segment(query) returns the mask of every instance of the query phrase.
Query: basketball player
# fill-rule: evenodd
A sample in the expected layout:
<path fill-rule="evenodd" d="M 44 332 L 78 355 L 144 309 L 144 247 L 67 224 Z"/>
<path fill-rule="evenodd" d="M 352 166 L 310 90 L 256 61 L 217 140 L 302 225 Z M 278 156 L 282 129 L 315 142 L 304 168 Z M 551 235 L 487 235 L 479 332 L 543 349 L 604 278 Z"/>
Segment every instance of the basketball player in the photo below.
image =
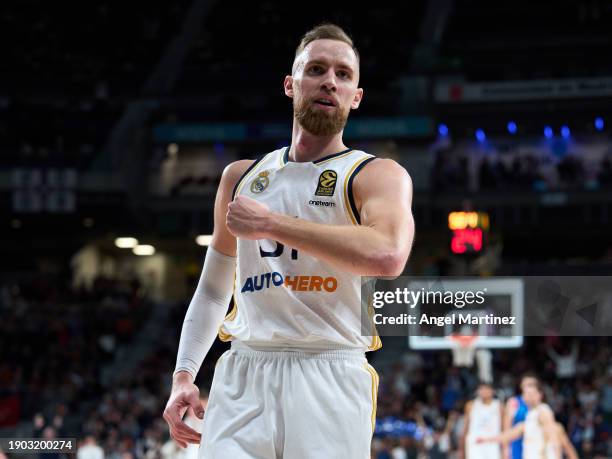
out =
<path fill-rule="evenodd" d="M 364 337 L 361 331 L 360 276 L 398 276 L 406 264 L 415 231 L 411 210 L 412 185 L 408 173 L 395 162 L 346 147 L 341 136 L 350 110 L 358 108 L 364 95 L 359 83 L 359 57 L 350 38 L 337 26 L 326 24 L 308 31 L 297 48 L 291 74 L 284 78 L 284 92 L 293 102 L 292 146 L 270 152 L 256 161 L 238 161 L 225 168 L 215 202 L 214 231 L 199 283 L 184 320 L 170 398 L 164 412 L 172 436 L 181 446 L 201 441 L 199 458 L 290 458 L 368 458 L 375 417 L 378 375 L 367 363 L 364 353 L 382 346 L 374 330 Z M 217 362 L 201 436 L 181 421 L 184 411 L 197 408 L 198 388 L 192 383 L 218 331 L 220 338 L 233 343 Z M 231 312 L 223 319 L 233 293 L 234 303 Z"/>
<path fill-rule="evenodd" d="M 524 400 L 523 396 L 525 388 L 532 386 L 537 386 L 538 380 L 536 376 L 530 373 L 527 373 L 521 377 L 520 385 L 521 395 L 508 399 L 505 407 L 502 427 L 504 431 L 510 430 L 514 426 L 521 422 L 524 422 L 527 415 L 528 407 Z M 522 459 L 522 452 L 523 438 L 521 437 L 510 443 L 510 447 L 506 444 L 503 445 L 504 455 L 504 459 Z"/>
<path fill-rule="evenodd" d="M 503 443 L 523 436 L 523 459 L 561 459 L 561 440 L 553 412 L 547 404 L 542 402 L 543 393 L 540 385 L 535 386 L 527 386 L 523 391 L 523 397 L 529 408 L 524 422 L 520 423 L 496 436 L 477 438 L 477 443 L 496 442 Z"/>
<path fill-rule="evenodd" d="M 463 457 L 466 459 L 501 459 L 501 450 L 499 445 L 494 443 L 476 443 L 477 438 L 499 435 L 501 428 L 503 409 L 502 405 L 499 400 L 494 398 L 494 391 L 492 386 L 487 382 L 483 382 L 479 385 L 477 397 L 473 400 L 467 403 L 465 409 L 464 430 L 462 439 L 462 443 L 465 451 Z"/>

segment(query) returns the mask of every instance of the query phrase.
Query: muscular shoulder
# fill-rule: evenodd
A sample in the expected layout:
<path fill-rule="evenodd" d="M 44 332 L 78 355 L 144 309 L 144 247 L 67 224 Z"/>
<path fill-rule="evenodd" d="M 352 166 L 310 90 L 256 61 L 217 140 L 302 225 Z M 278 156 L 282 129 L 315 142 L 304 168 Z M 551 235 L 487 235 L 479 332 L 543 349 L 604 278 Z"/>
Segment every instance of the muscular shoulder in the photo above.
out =
<path fill-rule="evenodd" d="M 227 204 L 233 200 L 233 192 L 234 188 L 240 179 L 254 162 L 253 160 L 240 160 L 227 165 L 223 172 L 215 200 L 214 223 L 213 239 L 211 245 L 217 250 L 226 255 L 235 256 L 236 250 L 236 239 L 229 231 L 226 226 Z"/>
<path fill-rule="evenodd" d="M 359 209 L 363 198 L 382 194 L 389 199 L 402 197 L 407 197 L 409 202 L 412 200 L 412 180 L 406 169 L 392 159 L 376 158 L 368 162 L 357 175 L 354 180 L 354 196 Z"/>
<path fill-rule="evenodd" d="M 221 179 L 219 187 L 231 193 L 235 186 L 242 177 L 246 172 L 253 164 L 256 160 L 239 160 L 231 163 L 225 167 L 221 177 Z"/>
<path fill-rule="evenodd" d="M 355 178 L 355 185 L 357 186 L 358 182 L 369 180 L 383 181 L 390 179 L 397 179 L 411 181 L 410 177 L 405 168 L 392 159 L 382 158 L 374 158 L 373 160 L 369 161 Z"/>
<path fill-rule="evenodd" d="M 547 422 L 554 421 L 554 414 L 552 410 L 547 404 L 543 403 L 538 408 L 538 415 L 541 422 Z"/>
<path fill-rule="evenodd" d="M 239 160 L 231 163 L 225 167 L 222 174 L 221 181 L 232 185 L 232 188 L 236 184 L 248 169 L 256 160 Z"/>

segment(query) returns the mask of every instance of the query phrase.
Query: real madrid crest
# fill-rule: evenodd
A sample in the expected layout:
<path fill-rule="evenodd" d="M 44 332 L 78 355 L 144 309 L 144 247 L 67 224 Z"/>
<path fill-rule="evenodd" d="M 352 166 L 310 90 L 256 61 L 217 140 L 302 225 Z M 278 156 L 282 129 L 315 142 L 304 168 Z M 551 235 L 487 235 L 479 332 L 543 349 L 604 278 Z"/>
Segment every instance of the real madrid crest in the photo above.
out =
<path fill-rule="evenodd" d="M 257 177 L 251 182 L 250 187 L 251 192 L 257 194 L 263 192 L 267 188 L 269 184 L 269 180 L 268 176 L 270 172 L 266 170 L 259 173 Z"/>

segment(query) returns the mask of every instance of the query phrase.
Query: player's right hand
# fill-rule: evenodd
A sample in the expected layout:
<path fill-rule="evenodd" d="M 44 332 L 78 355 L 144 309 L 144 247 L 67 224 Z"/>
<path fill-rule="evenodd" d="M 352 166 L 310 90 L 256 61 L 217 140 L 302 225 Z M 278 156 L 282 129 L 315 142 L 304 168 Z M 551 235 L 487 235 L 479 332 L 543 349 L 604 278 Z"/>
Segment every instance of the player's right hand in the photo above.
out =
<path fill-rule="evenodd" d="M 186 448 L 189 443 L 200 443 L 201 438 L 201 434 L 188 426 L 183 420 L 184 413 L 189 409 L 198 417 L 202 420 L 204 412 L 199 396 L 199 390 L 197 386 L 190 382 L 185 381 L 173 384 L 172 391 L 163 414 L 163 418 L 165 419 L 169 426 L 171 436 L 181 448 Z"/>

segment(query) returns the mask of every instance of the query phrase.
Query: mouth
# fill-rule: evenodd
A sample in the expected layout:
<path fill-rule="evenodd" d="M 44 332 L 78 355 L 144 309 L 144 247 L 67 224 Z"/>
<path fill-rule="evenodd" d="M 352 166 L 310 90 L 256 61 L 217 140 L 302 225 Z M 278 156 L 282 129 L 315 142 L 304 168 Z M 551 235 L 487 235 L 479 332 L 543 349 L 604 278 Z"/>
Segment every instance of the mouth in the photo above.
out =
<path fill-rule="evenodd" d="M 319 106 L 328 107 L 332 107 L 330 108 L 336 107 L 336 103 L 331 99 L 325 98 L 318 98 L 313 101 L 314 104 Z"/>

